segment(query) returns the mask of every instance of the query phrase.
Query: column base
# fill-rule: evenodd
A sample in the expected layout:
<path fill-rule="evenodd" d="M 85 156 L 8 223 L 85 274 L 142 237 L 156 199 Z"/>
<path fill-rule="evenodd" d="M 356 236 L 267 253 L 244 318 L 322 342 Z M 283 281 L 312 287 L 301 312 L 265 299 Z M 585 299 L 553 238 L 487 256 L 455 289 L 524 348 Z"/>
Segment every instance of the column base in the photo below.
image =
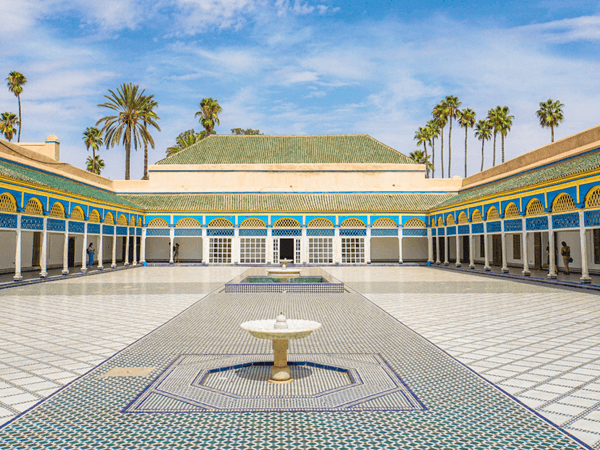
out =
<path fill-rule="evenodd" d="M 20 274 L 18 275 L 13 276 L 13 280 L 16 281 L 21 281 L 23 278 Z"/>
<path fill-rule="evenodd" d="M 523 270 L 522 273 L 523 276 L 531 276 L 531 272 L 528 270 Z"/>
<path fill-rule="evenodd" d="M 403 263 L 402 259 L 401 261 L 400 259 L 399 264 L 402 265 Z"/>
<path fill-rule="evenodd" d="M 436 261 L 435 263 L 436 265 L 440 265 L 442 263 L 440 261 Z"/>
<path fill-rule="evenodd" d="M 455 265 L 455 267 L 460 268 L 461 267 L 461 263 L 459 262 L 458 261 Z"/>
<path fill-rule="evenodd" d="M 443 265 L 445 266 L 449 266 L 449 262 L 444 262 Z"/>
<path fill-rule="evenodd" d="M 469 269 L 474 270 L 476 268 L 475 265 L 471 265 L 473 264 L 469 265 Z"/>
<path fill-rule="evenodd" d="M 489 266 L 485 266 L 484 269 L 486 271 L 491 271 L 491 267 Z"/>
<path fill-rule="evenodd" d="M 81 273 L 85 273 L 84 274 L 88 272 L 88 269 L 86 268 L 82 268 L 81 271 Z"/>
<path fill-rule="evenodd" d="M 547 277 L 551 279 L 555 279 L 557 278 L 557 274 L 555 273 L 548 273 Z"/>
<path fill-rule="evenodd" d="M 501 272 L 504 273 L 509 273 L 509 269 L 507 268 L 501 268 Z"/>
<path fill-rule="evenodd" d="M 117 268 L 117 267 L 116 263 L 112 263 L 114 264 L 111 264 L 111 268 L 113 269 Z"/>
<path fill-rule="evenodd" d="M 96 269 L 100 271 L 104 269 L 104 266 L 99 265 L 96 267 L 98 268 Z"/>
<path fill-rule="evenodd" d="M 591 279 L 590 277 L 585 277 L 583 275 L 580 279 L 581 283 L 588 284 L 590 284 L 592 280 Z"/>
<path fill-rule="evenodd" d="M 46 278 L 48 275 L 48 273 L 44 271 L 43 273 L 42 271 L 39 275 L 40 278 Z"/>
<path fill-rule="evenodd" d="M 132 264 L 132 266 L 137 266 L 137 262 L 134 261 Z"/>
<path fill-rule="evenodd" d="M 69 270 L 67 269 L 63 269 L 62 271 L 62 275 L 67 275 L 69 274 Z"/>
<path fill-rule="evenodd" d="M 124 264 L 125 266 L 129 266 L 130 265 L 129 262 L 125 262 Z"/>

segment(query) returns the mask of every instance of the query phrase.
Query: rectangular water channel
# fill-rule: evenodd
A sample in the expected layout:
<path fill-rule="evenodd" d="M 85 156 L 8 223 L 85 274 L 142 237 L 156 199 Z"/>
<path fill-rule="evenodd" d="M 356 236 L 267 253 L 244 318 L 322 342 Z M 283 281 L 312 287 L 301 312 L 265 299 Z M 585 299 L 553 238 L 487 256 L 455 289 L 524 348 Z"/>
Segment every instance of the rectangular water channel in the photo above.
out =
<path fill-rule="evenodd" d="M 284 293 L 342 293 L 346 292 L 344 284 L 319 268 L 311 267 L 305 268 L 288 267 L 286 271 L 279 267 L 257 267 L 248 270 L 225 285 L 224 292 L 229 293 L 257 293 L 261 292 Z"/>

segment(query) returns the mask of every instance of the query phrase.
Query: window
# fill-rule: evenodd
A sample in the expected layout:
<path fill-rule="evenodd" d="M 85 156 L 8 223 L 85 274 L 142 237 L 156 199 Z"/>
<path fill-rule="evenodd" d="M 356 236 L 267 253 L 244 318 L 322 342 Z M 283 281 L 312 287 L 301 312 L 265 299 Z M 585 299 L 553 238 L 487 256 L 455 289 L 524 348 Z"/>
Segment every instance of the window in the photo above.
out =
<path fill-rule="evenodd" d="M 333 238 L 309 238 L 309 263 L 314 264 L 333 264 Z"/>
<path fill-rule="evenodd" d="M 266 238 L 240 238 L 240 262 L 243 264 L 264 264 L 266 261 Z"/>
<path fill-rule="evenodd" d="M 0 196 L 0 211 L 15 211 L 17 210 L 16 203 L 14 199 L 11 195 L 7 194 L 3 194 L 1 195 Z"/>
<path fill-rule="evenodd" d="M 347 238 L 342 238 L 342 263 L 352 264 L 357 263 L 365 263 L 365 257 L 364 238 Z"/>
<path fill-rule="evenodd" d="M 231 263 L 231 259 L 232 253 L 231 248 L 232 238 L 210 238 L 209 249 L 209 263 L 220 263 L 227 264 Z"/>
<path fill-rule="evenodd" d="M 512 235 L 513 241 L 513 259 L 518 260 L 522 259 L 521 258 L 521 235 L 519 234 L 514 234 Z"/>

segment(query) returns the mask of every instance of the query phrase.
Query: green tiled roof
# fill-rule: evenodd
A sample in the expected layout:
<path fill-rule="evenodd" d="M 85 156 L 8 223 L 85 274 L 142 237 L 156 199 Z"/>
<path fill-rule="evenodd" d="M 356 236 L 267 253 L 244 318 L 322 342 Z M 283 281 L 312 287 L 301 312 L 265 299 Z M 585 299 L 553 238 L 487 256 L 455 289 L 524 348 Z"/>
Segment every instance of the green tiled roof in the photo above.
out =
<path fill-rule="evenodd" d="M 122 195 L 128 200 L 149 211 L 158 211 L 247 212 L 255 211 L 276 212 L 348 212 L 391 211 L 426 211 L 451 197 L 453 194 L 293 194 L 204 194 L 150 195 Z"/>
<path fill-rule="evenodd" d="M 470 200 L 490 195 L 525 187 L 600 168 L 600 153 L 596 151 L 592 153 L 580 156 L 537 169 L 534 169 L 525 173 L 479 187 L 475 187 L 471 189 L 465 190 L 440 204 L 438 207 L 443 207 Z"/>
<path fill-rule="evenodd" d="M 367 135 L 333 135 L 287 136 L 252 135 L 248 136 L 226 135 L 213 135 L 173 155 L 156 163 L 160 165 L 175 164 L 302 164 L 330 163 L 417 164 L 413 160 Z"/>
<path fill-rule="evenodd" d="M 13 179 L 38 185 L 49 188 L 55 189 L 70 194 L 75 194 L 100 201 L 113 203 L 131 207 L 137 206 L 124 198 L 112 193 L 77 182 L 36 170 L 27 168 L 2 161 L 0 161 L 0 176 L 8 177 Z"/>

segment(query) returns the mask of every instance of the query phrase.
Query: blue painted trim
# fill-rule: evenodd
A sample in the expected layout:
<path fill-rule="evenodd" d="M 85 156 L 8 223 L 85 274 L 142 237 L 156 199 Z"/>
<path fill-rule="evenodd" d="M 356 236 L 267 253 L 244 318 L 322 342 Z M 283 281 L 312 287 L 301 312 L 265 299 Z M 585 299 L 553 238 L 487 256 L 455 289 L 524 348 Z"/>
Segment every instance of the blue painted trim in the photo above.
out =
<path fill-rule="evenodd" d="M 277 194 L 294 195 L 317 194 L 374 194 L 450 194 L 456 195 L 458 191 L 449 190 L 447 191 L 299 191 L 301 192 L 279 191 L 268 192 L 260 191 L 237 191 L 225 192 L 221 191 L 197 192 L 125 192 L 119 192 L 119 195 L 205 195 L 216 195 L 214 194 L 222 195 L 233 194 L 231 195 L 252 194 Z"/>
<path fill-rule="evenodd" d="M 186 173 L 190 172 L 209 173 L 213 172 L 218 173 L 243 173 L 247 172 L 254 173 L 372 173 L 385 173 L 389 172 L 398 173 L 425 173 L 425 170 L 264 170 L 242 169 L 227 169 L 217 170 L 213 169 L 209 170 L 195 169 L 171 169 L 173 170 L 165 169 L 154 169 L 148 171 L 151 173 L 159 173 L 163 172 L 167 173 L 182 172 Z M 309 164 L 313 165 L 313 163 L 303 163 L 305 164 Z M 326 163 L 315 163 L 318 164 L 328 164 Z"/>

